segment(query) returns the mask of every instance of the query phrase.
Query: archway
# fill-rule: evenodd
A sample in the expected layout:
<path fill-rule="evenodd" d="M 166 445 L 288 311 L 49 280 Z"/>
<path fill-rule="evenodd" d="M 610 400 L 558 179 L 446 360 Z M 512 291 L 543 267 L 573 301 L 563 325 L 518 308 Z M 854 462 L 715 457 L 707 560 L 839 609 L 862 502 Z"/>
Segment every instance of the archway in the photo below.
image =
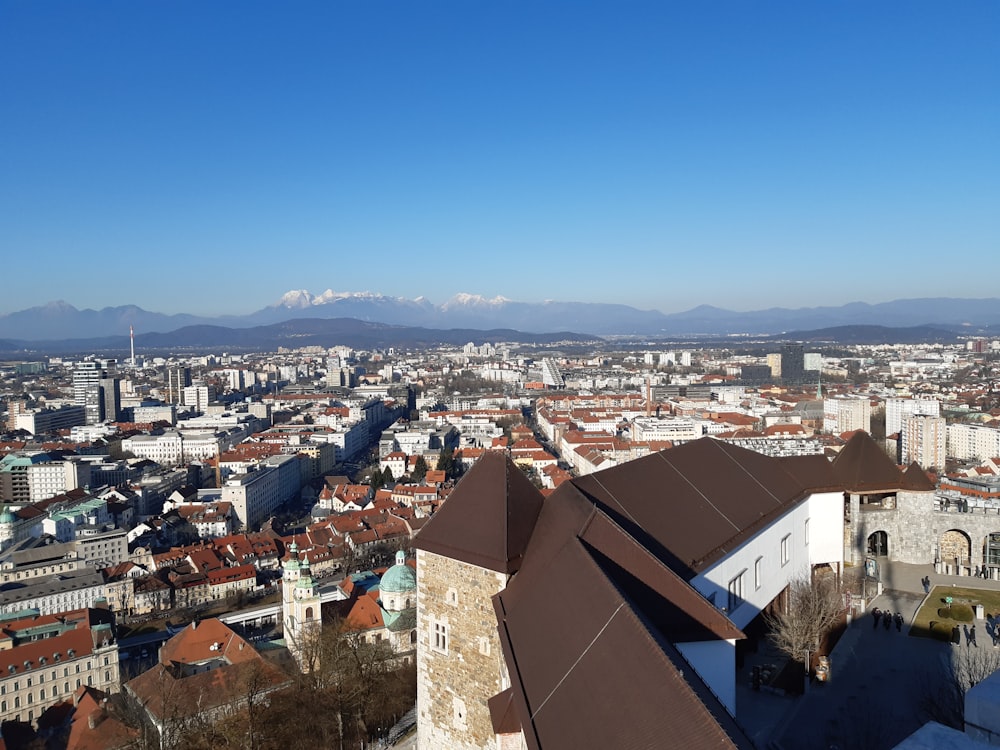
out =
<path fill-rule="evenodd" d="M 971 572 L 971 539 L 965 532 L 957 529 L 950 529 L 941 536 L 939 548 L 940 561 L 945 566 L 945 570 L 955 574 L 962 574 Z"/>
<path fill-rule="evenodd" d="M 883 531 L 877 531 L 868 536 L 867 547 L 868 554 L 878 557 L 884 556 L 888 556 L 889 552 L 889 545 L 887 532 Z"/>
<path fill-rule="evenodd" d="M 983 562 L 987 569 L 987 574 L 990 578 L 994 578 L 1000 577 L 1000 532 L 991 532 L 984 538 L 983 549 Z"/>

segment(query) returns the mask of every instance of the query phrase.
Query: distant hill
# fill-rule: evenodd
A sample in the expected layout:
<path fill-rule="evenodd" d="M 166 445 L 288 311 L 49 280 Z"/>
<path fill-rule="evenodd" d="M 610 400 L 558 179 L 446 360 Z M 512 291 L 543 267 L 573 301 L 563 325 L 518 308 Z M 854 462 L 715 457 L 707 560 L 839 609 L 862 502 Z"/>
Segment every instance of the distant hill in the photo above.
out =
<path fill-rule="evenodd" d="M 776 338 L 817 344 L 826 343 L 849 344 L 857 345 L 955 343 L 960 340 L 957 333 L 939 328 L 928 326 L 918 326 L 905 328 L 870 325 L 858 325 L 856 326 L 842 326 L 810 331 L 793 331 Z"/>
<path fill-rule="evenodd" d="M 148 333 L 135 336 L 136 349 L 146 353 L 164 351 L 205 350 L 256 351 L 274 351 L 281 347 L 290 348 L 344 345 L 360 349 L 399 347 L 428 347 L 438 345 L 462 345 L 471 341 L 480 344 L 507 341 L 533 344 L 545 344 L 563 341 L 575 343 L 599 342 L 598 337 L 568 332 L 538 334 L 506 329 L 483 330 L 465 329 L 436 330 L 418 327 L 395 326 L 341 318 L 337 319 L 298 319 L 270 325 L 241 328 L 207 325 L 188 326 L 166 333 Z M 21 356 L 32 352 L 53 354 L 85 351 L 126 352 L 130 349 L 128 335 L 124 336 L 46 341 L 30 341 L 16 340 L 0 341 L 0 353 Z"/>
<path fill-rule="evenodd" d="M 193 326 L 209 326 L 236 329 L 259 328 L 297 319 L 351 319 L 376 324 L 443 330 L 465 329 L 484 330 L 504 329 L 533 333 L 570 330 L 598 336 L 627 335 L 662 337 L 788 334 L 792 331 L 814 331 L 847 326 L 884 326 L 888 328 L 912 328 L 921 326 L 993 336 L 1000 330 L 1000 299 L 964 299 L 944 298 L 906 299 L 876 304 L 857 302 L 837 307 L 776 308 L 739 312 L 705 304 L 683 312 L 669 314 L 617 304 L 548 301 L 535 304 L 462 293 L 437 306 L 423 297 L 409 299 L 364 292 L 325 292 L 315 296 L 301 289 L 287 293 L 277 302 L 248 315 L 209 318 L 184 314 L 162 315 L 131 305 L 82 311 L 62 301 L 0 315 L 0 338 L 34 341 L 54 341 L 127 335 L 130 324 L 138 336 L 155 332 L 163 334 Z"/>

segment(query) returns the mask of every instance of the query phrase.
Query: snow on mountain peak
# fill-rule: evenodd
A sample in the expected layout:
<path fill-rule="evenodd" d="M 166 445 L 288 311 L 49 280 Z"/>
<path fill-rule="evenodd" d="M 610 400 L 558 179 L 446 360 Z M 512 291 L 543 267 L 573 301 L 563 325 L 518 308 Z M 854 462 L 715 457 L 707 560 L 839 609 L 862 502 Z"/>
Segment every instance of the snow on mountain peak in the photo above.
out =
<path fill-rule="evenodd" d="M 511 301 L 503 296 L 498 295 L 492 298 L 486 298 L 481 295 L 465 293 L 458 293 L 451 298 L 443 307 L 456 306 L 476 306 L 481 307 L 485 306 L 492 307 L 501 306 Z"/>
<path fill-rule="evenodd" d="M 307 290 L 292 290 L 284 294 L 280 299 L 276 305 L 277 307 L 298 308 L 304 308 L 309 306 L 312 301 L 312 296 Z"/>

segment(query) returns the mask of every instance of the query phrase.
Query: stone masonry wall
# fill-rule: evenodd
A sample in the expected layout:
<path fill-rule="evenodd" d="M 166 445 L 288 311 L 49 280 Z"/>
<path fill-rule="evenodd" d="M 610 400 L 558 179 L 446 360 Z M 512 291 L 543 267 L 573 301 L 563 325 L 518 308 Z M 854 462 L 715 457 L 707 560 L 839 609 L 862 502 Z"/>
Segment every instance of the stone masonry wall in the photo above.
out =
<path fill-rule="evenodd" d="M 472 750 L 495 749 L 496 741 L 486 701 L 507 686 L 507 677 L 491 597 L 503 589 L 507 579 L 506 575 L 420 550 L 417 554 L 417 614 L 418 750 Z M 434 648 L 435 623 L 446 625 L 447 654 Z"/>
<path fill-rule="evenodd" d="M 944 561 L 952 561 L 957 553 L 964 556 L 969 548 L 965 538 L 971 540 L 971 565 L 983 564 L 983 544 L 988 534 L 1000 532 L 1000 514 L 979 512 L 961 513 L 936 510 L 933 493 L 910 493 L 900 492 L 897 496 L 896 508 L 889 510 L 872 509 L 854 512 L 852 526 L 857 531 L 853 536 L 856 546 L 853 557 L 857 562 L 864 559 L 868 537 L 878 531 L 885 531 L 888 538 L 889 560 L 915 564 L 934 564 L 936 552 Z"/>

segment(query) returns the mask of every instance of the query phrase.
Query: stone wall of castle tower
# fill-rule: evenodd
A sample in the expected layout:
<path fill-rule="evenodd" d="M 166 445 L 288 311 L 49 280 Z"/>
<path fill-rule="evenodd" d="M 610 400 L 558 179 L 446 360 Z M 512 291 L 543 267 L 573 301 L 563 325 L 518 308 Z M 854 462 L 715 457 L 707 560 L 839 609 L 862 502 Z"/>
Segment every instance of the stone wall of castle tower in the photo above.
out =
<path fill-rule="evenodd" d="M 491 597 L 506 587 L 507 575 L 418 549 L 417 556 L 417 626 L 418 630 L 417 667 L 418 750 L 495 750 L 497 746 L 487 700 L 508 686 L 509 681 L 499 639 Z"/>

